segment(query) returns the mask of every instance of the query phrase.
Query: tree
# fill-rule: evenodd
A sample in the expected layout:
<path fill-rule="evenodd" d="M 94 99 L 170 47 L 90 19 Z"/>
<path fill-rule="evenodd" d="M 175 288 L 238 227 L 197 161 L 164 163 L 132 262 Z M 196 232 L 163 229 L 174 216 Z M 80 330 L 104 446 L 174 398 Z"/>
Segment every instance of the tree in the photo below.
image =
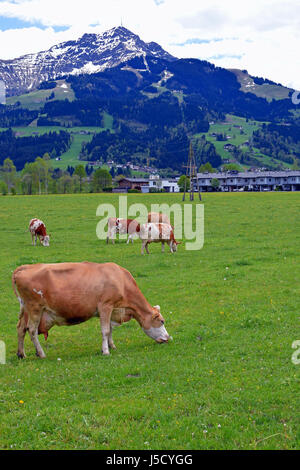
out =
<path fill-rule="evenodd" d="M 105 169 L 99 168 L 94 172 L 93 177 L 92 185 L 94 193 L 95 192 L 99 192 L 105 188 L 111 186 L 112 182 L 112 178 L 109 172 Z"/>
<path fill-rule="evenodd" d="M 214 177 L 211 181 L 211 185 L 214 190 L 218 190 L 220 186 L 220 182 L 219 179 L 215 178 Z"/>
<path fill-rule="evenodd" d="M 36 162 L 32 162 L 30 163 L 26 163 L 24 168 L 22 171 L 22 181 L 23 193 L 28 195 L 32 195 L 35 191 L 38 184 L 38 175 L 37 166 Z"/>
<path fill-rule="evenodd" d="M 74 175 L 78 176 L 79 178 L 79 190 L 81 193 L 82 189 L 82 184 L 83 180 L 86 176 L 86 172 L 84 166 L 82 165 L 77 165 L 75 169 Z"/>
<path fill-rule="evenodd" d="M 64 174 L 58 181 L 58 188 L 59 192 L 64 194 L 69 193 L 71 193 L 73 189 L 73 182 L 72 177 L 68 174 Z"/>
<path fill-rule="evenodd" d="M 224 164 L 222 168 L 223 168 L 223 171 L 241 171 L 241 167 L 237 164 L 233 163 L 228 163 L 230 164 Z"/>
<path fill-rule="evenodd" d="M 178 185 L 180 189 L 181 192 L 184 192 L 185 188 L 185 184 L 186 186 L 186 190 L 189 191 L 190 189 L 190 180 L 186 175 L 182 175 L 179 179 L 178 181 Z"/>
<path fill-rule="evenodd" d="M 45 153 L 43 157 L 44 158 L 38 157 L 35 159 L 36 171 L 38 182 L 38 190 L 39 194 L 42 194 L 42 185 L 44 185 L 45 192 L 47 195 L 48 191 L 49 174 L 50 162 L 50 157 L 48 153 Z"/>
<path fill-rule="evenodd" d="M 8 191 L 8 189 L 7 185 L 4 181 L 0 181 L 0 191 L 3 196 L 7 195 Z"/>
<path fill-rule="evenodd" d="M 201 173 L 206 173 L 204 172 L 213 173 L 217 171 L 217 170 L 213 168 L 210 162 L 208 162 L 200 166 L 199 171 Z"/>
<path fill-rule="evenodd" d="M 16 180 L 16 168 L 13 162 L 10 158 L 6 158 L 4 161 L 2 169 L 3 175 L 3 179 L 7 186 L 9 192 L 11 192 L 11 187 L 15 184 Z"/>
<path fill-rule="evenodd" d="M 50 162 L 51 158 L 48 152 L 43 155 L 44 166 L 43 164 L 44 172 L 45 191 L 46 194 L 48 194 L 48 187 L 49 179 L 51 178 L 49 172 L 51 164 Z"/>

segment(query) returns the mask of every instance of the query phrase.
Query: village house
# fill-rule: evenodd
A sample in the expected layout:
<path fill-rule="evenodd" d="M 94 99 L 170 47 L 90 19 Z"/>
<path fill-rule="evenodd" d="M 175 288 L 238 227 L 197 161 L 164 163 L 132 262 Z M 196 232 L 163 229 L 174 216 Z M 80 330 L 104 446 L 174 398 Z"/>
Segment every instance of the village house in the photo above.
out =
<path fill-rule="evenodd" d="M 172 178 L 168 179 L 166 178 L 162 178 L 158 175 L 152 175 L 148 178 L 123 178 L 119 180 L 118 185 L 117 192 L 126 192 L 131 189 L 135 189 L 139 190 L 143 193 L 148 193 L 155 190 L 168 192 L 173 193 L 177 193 L 181 191 L 178 185 L 178 179 Z"/>
<path fill-rule="evenodd" d="M 231 144 L 225 144 L 224 146 L 224 150 L 228 151 L 232 151 L 236 148 L 235 145 Z"/>
<path fill-rule="evenodd" d="M 149 188 L 149 179 L 141 178 L 131 178 L 127 177 L 129 178 L 123 178 L 118 181 L 118 182 L 119 189 L 125 190 L 127 191 L 131 189 L 135 189 L 140 190 L 143 192 L 150 192 L 148 191 L 143 191 L 143 189 L 148 188 Z"/>
<path fill-rule="evenodd" d="M 149 181 L 149 190 L 151 188 L 159 190 L 164 190 L 165 192 L 174 193 L 180 192 L 180 189 L 178 185 L 178 178 L 169 178 L 171 179 L 164 178 L 160 178 L 159 175 L 151 175 Z"/>

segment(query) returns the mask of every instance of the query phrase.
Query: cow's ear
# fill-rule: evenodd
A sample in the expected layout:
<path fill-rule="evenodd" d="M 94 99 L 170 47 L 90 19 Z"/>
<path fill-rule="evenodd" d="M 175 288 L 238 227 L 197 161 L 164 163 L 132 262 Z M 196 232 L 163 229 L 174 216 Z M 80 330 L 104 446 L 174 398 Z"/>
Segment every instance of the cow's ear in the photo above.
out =
<path fill-rule="evenodd" d="M 160 307 L 161 306 L 157 305 L 153 307 L 158 310 L 160 313 Z"/>

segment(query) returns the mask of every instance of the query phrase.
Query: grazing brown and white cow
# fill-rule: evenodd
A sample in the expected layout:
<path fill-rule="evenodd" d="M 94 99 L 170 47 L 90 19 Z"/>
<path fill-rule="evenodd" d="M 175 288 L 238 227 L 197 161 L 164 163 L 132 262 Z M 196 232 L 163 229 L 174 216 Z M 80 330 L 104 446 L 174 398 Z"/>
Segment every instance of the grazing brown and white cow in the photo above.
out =
<path fill-rule="evenodd" d="M 142 249 L 141 253 L 144 254 L 144 248 L 146 248 L 147 255 L 149 254 L 148 245 L 153 242 L 157 243 L 160 242 L 162 243 L 162 252 L 164 252 L 164 245 L 166 242 L 169 246 L 172 253 L 177 251 L 177 245 L 181 243 L 175 240 L 173 228 L 170 224 L 158 223 L 148 223 L 140 226 L 140 237 L 142 241 Z"/>
<path fill-rule="evenodd" d="M 165 223 L 171 225 L 169 217 L 165 214 L 163 213 L 153 212 L 149 212 L 148 215 L 148 223 Z"/>
<path fill-rule="evenodd" d="M 45 224 L 40 220 L 36 218 L 30 220 L 29 226 L 29 230 L 31 234 L 32 240 L 32 245 L 36 245 L 37 237 L 39 238 L 41 244 L 46 247 L 50 245 L 50 237 L 51 236 L 47 235 Z"/>
<path fill-rule="evenodd" d="M 129 236 L 127 241 L 127 245 L 131 239 L 132 244 L 134 236 L 139 236 L 140 229 L 140 225 L 137 220 L 133 219 L 110 218 L 108 219 L 108 223 L 107 244 L 111 238 L 113 244 L 117 233 L 120 234 L 128 234 Z"/>
<path fill-rule="evenodd" d="M 24 338 L 27 330 L 36 349 L 37 357 L 44 358 L 45 354 L 38 340 L 38 334 L 43 334 L 47 337 L 49 329 L 55 325 L 75 325 L 86 321 L 93 317 L 99 317 L 102 331 L 102 351 L 104 355 L 109 355 L 109 348 L 115 348 L 112 338 L 112 331 L 113 327 L 128 321 L 134 317 L 147 335 L 159 343 L 167 342 L 169 338 L 159 306 L 153 307 L 149 304 L 141 292 L 131 274 L 125 269 L 114 263 L 107 263 L 101 264 L 86 262 L 80 263 L 42 264 L 20 266 L 15 270 L 12 277 L 13 289 L 20 303 L 20 315 L 17 327 L 18 333 L 18 357 L 25 358 L 24 345 Z"/>

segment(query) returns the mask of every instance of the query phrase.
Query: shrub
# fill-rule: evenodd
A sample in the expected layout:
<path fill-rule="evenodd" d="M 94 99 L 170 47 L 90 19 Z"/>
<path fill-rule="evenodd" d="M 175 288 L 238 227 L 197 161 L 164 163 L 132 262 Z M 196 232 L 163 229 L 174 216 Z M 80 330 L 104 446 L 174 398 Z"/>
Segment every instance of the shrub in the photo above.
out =
<path fill-rule="evenodd" d="M 0 190 L 2 195 L 4 196 L 8 194 L 8 188 L 6 183 L 2 181 L 1 183 L 0 181 Z"/>

